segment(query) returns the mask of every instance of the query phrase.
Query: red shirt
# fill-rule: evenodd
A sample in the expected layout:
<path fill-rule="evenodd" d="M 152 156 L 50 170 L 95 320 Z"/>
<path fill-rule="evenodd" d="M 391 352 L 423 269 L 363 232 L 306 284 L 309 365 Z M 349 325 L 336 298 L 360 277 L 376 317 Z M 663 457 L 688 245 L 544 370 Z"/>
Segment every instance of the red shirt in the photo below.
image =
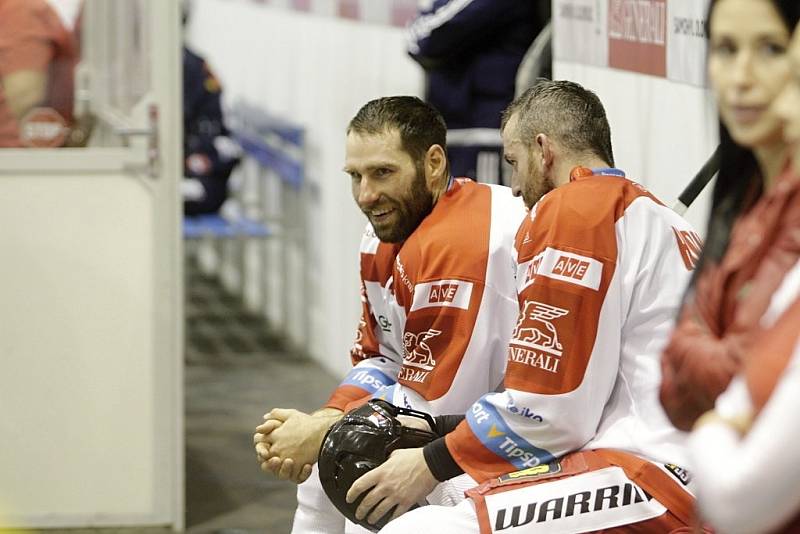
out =
<path fill-rule="evenodd" d="M 662 372 L 661 401 L 670 419 L 678 428 L 689 430 L 699 416 L 713 407 L 715 401 L 741 367 L 743 355 L 749 352 L 755 338 L 761 331 L 760 321 L 786 274 L 800 258 L 800 178 L 788 171 L 778 178 L 774 187 L 760 198 L 756 205 L 734 224 L 728 249 L 719 264 L 708 264 L 698 279 L 694 295 L 686 301 L 675 330 L 662 358 Z"/>
<path fill-rule="evenodd" d="M 0 81 L 10 74 L 20 71 L 31 71 L 46 72 L 48 81 L 45 100 L 42 105 L 53 108 L 69 123 L 72 118 L 72 111 L 74 87 L 74 68 L 76 61 L 76 46 L 73 35 L 63 25 L 58 16 L 44 0 L 0 0 Z M 20 147 L 17 119 L 9 109 L 3 89 L 0 83 L 0 147 Z"/>

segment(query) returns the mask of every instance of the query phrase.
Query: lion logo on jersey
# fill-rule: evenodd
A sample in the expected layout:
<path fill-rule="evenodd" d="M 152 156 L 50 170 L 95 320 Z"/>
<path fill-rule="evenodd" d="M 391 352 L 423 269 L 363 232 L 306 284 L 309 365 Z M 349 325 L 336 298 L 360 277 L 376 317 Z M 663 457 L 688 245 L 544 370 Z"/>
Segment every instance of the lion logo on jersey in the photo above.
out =
<path fill-rule="evenodd" d="M 429 371 L 433 369 L 436 363 L 431 350 L 427 342 L 433 338 L 441 334 L 440 330 L 430 329 L 426 331 L 418 333 L 406 332 L 403 337 L 404 349 L 404 365 L 421 368 Z"/>
<path fill-rule="evenodd" d="M 551 321 L 569 314 L 569 310 L 534 301 L 527 301 L 512 335 L 512 340 L 526 346 L 543 350 L 560 357 L 563 352 L 563 347 L 558 338 L 557 330 Z"/>
<path fill-rule="evenodd" d="M 356 337 L 352 346 L 350 352 L 351 357 L 357 360 L 364 359 L 365 355 L 364 354 L 362 342 L 364 337 L 363 334 L 364 330 L 367 326 L 367 324 L 363 317 L 360 318 L 358 327 L 356 333 Z"/>

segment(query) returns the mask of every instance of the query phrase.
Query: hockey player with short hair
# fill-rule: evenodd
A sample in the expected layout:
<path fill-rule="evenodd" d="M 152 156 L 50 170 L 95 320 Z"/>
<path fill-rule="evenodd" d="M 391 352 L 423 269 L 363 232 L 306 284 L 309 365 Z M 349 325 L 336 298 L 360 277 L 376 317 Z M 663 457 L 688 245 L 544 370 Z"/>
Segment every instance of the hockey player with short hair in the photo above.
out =
<path fill-rule="evenodd" d="M 357 204 L 369 220 L 360 249 L 363 312 L 351 355 L 354 366 L 322 411 L 312 416 L 293 410 L 272 410 L 254 438 L 264 468 L 284 478 L 302 482 L 316 459 L 324 434 L 343 412 L 374 396 L 401 406 L 436 414 L 462 412 L 482 395 L 500 387 L 505 366 L 504 350 L 515 323 L 516 309 L 513 263 L 513 242 L 516 229 L 525 216 L 525 208 L 508 187 L 483 184 L 451 177 L 445 148 L 446 126 L 438 111 L 418 98 L 401 96 L 375 99 L 361 108 L 348 126 L 345 166 Z M 293 529 L 294 533 L 321 532 L 332 534 L 343 531 L 344 517 L 331 505 L 315 477 L 298 488 L 298 506 Z"/>
<path fill-rule="evenodd" d="M 613 166 L 609 126 L 599 98 L 573 82 L 541 80 L 510 105 L 503 119 L 504 156 L 513 167 L 512 187 L 532 209 L 516 235 L 519 318 L 507 350 L 506 391 L 486 394 L 468 409 L 465 416 L 438 418 L 436 427 L 443 437 L 422 448 L 395 450 L 386 462 L 355 481 L 347 495 L 348 503 L 363 497 L 355 516 L 373 522 L 392 509 L 399 516 L 430 489 L 420 481 L 442 481 L 466 476 L 481 484 L 468 492 L 471 498 L 453 507 L 427 506 L 411 511 L 388 523 L 382 533 L 430 532 L 447 533 L 616 531 L 665 532 L 687 526 L 693 502 L 685 469 L 686 454 L 683 436 L 669 423 L 658 401 L 659 359 L 699 251 L 699 239 L 687 222 Z"/>

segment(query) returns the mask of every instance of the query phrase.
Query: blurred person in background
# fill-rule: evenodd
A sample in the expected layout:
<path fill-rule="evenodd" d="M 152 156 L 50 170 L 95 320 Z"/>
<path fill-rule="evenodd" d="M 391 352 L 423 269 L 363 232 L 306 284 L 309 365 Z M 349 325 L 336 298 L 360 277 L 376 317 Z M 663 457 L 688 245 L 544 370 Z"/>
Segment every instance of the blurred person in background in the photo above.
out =
<path fill-rule="evenodd" d="M 785 291 L 798 291 L 792 284 L 798 274 L 797 260 L 800 255 L 800 181 L 787 165 L 789 147 L 782 137 L 782 122 L 771 105 L 792 76 L 787 51 L 791 33 L 800 16 L 800 3 L 795 0 L 714 0 L 710 5 L 708 71 L 720 114 L 720 169 L 714 191 L 705 247 L 700 258 L 699 269 L 688 292 L 674 332 L 662 358 L 661 402 L 674 425 L 688 431 L 703 413 L 714 408 L 714 402 L 740 368 L 761 330 L 770 326 L 792 299 L 778 297 Z"/>
<path fill-rule="evenodd" d="M 501 113 L 514 98 L 516 75 L 521 62 L 533 41 L 550 19 L 550 2 L 506 0 L 421 0 L 419 13 L 408 29 L 408 52 L 426 71 L 426 100 L 440 110 L 448 126 L 448 152 L 454 176 L 464 176 L 492 183 L 502 183 L 502 146 L 499 129 Z"/>
<path fill-rule="evenodd" d="M 699 502 L 701 515 L 722 533 L 800 532 L 800 449 L 796 446 L 800 438 L 800 424 L 795 418 L 800 401 L 800 278 L 797 256 L 800 227 L 800 196 L 797 192 L 800 169 L 800 32 L 796 28 L 789 55 L 793 74 L 772 109 L 784 120 L 784 139 L 790 150 L 794 171 L 772 186 L 795 191 L 788 201 L 792 206 L 783 218 L 784 243 L 789 245 L 788 236 L 794 235 L 794 245 L 784 252 L 785 265 L 795 264 L 771 296 L 771 306 L 760 321 L 760 330 L 744 354 L 740 371 L 716 402 L 715 409 L 707 412 L 695 423 L 690 444 L 700 496 Z M 719 2 L 712 27 L 712 44 L 724 35 L 724 2 Z"/>
<path fill-rule="evenodd" d="M 239 160 L 239 147 L 230 137 L 224 122 L 221 100 L 222 93 L 220 84 L 203 58 L 184 47 L 183 56 L 184 179 L 181 187 L 184 200 L 184 211 L 186 215 L 197 215 L 217 212 L 227 198 L 228 179 Z"/>
<path fill-rule="evenodd" d="M 0 147 L 41 146 L 61 146 L 68 141 L 69 126 L 73 123 L 74 71 L 78 55 L 78 44 L 75 37 L 74 28 L 80 12 L 81 0 L 0 0 Z M 43 122 L 57 125 L 51 136 L 43 136 L 25 127 L 26 122 Z"/>

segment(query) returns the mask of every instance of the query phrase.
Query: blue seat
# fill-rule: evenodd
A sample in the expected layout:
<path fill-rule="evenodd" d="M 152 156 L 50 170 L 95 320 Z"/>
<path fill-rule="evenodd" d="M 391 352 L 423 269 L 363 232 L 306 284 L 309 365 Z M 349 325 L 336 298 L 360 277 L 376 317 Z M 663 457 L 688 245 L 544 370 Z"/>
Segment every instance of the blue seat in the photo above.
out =
<path fill-rule="evenodd" d="M 262 168 L 272 170 L 283 183 L 296 192 L 300 191 L 304 182 L 304 165 L 303 154 L 305 139 L 304 129 L 285 120 L 269 114 L 258 108 L 240 104 L 234 116 L 245 117 L 231 128 L 232 137 L 237 140 L 245 154 L 257 161 Z M 203 237 L 222 238 L 265 238 L 277 233 L 263 222 L 245 218 L 229 220 L 215 214 L 184 217 L 183 234 L 185 239 L 198 239 Z"/>
<path fill-rule="evenodd" d="M 254 238 L 266 238 L 274 233 L 263 223 L 245 218 L 234 220 L 228 220 L 217 214 L 206 214 L 208 215 L 186 216 L 183 221 L 183 235 L 185 239 L 199 239 L 204 237 L 223 238 L 235 238 L 239 237 Z"/>

